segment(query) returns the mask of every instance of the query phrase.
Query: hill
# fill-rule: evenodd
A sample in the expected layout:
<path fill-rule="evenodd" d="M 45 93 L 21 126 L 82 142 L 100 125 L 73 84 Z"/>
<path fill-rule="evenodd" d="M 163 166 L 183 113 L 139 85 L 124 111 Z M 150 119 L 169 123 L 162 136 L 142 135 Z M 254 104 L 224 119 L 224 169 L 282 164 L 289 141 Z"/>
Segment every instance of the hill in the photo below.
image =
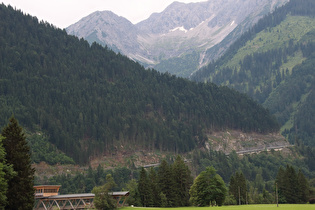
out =
<path fill-rule="evenodd" d="M 141 63 L 147 67 L 152 67 L 162 72 L 166 72 L 187 78 L 191 73 L 215 58 L 217 58 L 217 54 L 211 53 L 210 49 L 220 43 L 220 53 L 223 53 L 228 46 L 245 31 L 267 13 L 272 11 L 278 6 L 282 5 L 289 0 L 259 0 L 261 1 L 243 0 L 209 1 L 200 2 L 187 4 L 179 2 L 174 2 L 161 12 L 152 14 L 149 18 L 134 25 L 126 19 L 118 16 L 109 11 L 97 11 L 83 18 L 78 22 L 71 25 L 66 29 L 68 33 L 86 39 L 91 43 L 96 42 L 108 47 L 129 57 Z M 222 40 L 229 35 L 229 39 Z"/>
<path fill-rule="evenodd" d="M 40 134 L 55 147 L 74 159 L 78 163 L 87 163 L 91 158 L 113 154 L 123 148 L 127 150 L 144 149 L 148 151 L 158 150 L 179 153 L 190 151 L 196 147 L 205 145 L 207 133 L 218 130 L 233 129 L 248 132 L 269 133 L 278 131 L 279 127 L 275 119 L 263 107 L 246 96 L 233 90 L 211 84 L 203 84 L 193 82 L 167 74 L 160 73 L 152 69 L 146 71 L 144 67 L 122 55 L 114 52 L 95 43 L 90 46 L 88 42 L 68 35 L 65 30 L 58 29 L 48 23 L 42 22 L 38 23 L 37 19 L 12 8 L 0 5 L 0 79 L 0 100 L 1 108 L 0 113 L 1 119 L 0 124 L 5 125 L 9 117 L 14 114 L 22 126 L 31 132 Z"/>
<path fill-rule="evenodd" d="M 271 111 L 275 115 L 282 126 L 283 134 L 288 135 L 292 143 L 298 139 L 302 139 L 305 144 L 315 146 L 314 120 L 315 108 L 314 104 L 315 98 L 314 96 L 315 72 L 313 67 L 315 63 L 314 51 L 315 29 L 315 2 L 308 0 L 299 1 L 295 0 L 291 0 L 289 3 L 262 19 L 252 28 L 233 44 L 224 56 L 202 69 L 192 76 L 192 79 L 198 81 L 210 81 L 220 85 L 225 85 L 234 88 L 239 91 L 246 93 L 262 104 Z"/>

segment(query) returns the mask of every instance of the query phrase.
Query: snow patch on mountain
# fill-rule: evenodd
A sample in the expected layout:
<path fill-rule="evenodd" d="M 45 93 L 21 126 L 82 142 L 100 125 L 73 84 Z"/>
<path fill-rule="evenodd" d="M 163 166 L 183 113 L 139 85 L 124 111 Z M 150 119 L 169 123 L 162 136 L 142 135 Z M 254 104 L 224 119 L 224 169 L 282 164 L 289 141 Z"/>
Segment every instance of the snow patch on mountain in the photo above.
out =
<path fill-rule="evenodd" d="M 185 26 L 180 26 L 182 27 L 177 27 L 169 31 L 171 32 L 178 31 L 176 30 L 182 31 L 186 33 L 188 31 L 183 27 Z"/>

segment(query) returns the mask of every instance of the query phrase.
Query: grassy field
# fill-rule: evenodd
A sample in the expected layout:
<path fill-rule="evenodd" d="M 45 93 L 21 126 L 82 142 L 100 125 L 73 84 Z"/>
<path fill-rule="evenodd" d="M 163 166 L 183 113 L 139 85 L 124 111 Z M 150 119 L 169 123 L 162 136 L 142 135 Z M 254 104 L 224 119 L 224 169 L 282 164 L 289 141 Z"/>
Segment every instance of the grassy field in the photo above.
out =
<path fill-rule="evenodd" d="M 212 207 L 190 207 L 170 208 L 153 208 L 133 207 L 125 207 L 120 209 L 124 210 L 128 210 L 145 209 L 154 209 L 173 210 L 196 210 L 211 209 L 230 210 L 253 210 L 251 209 L 258 210 L 270 210 L 274 209 L 274 210 L 278 209 L 289 210 L 313 210 L 315 209 L 315 205 L 307 204 L 279 204 L 279 208 L 274 204 L 267 204 L 265 205 L 252 205 L 232 206 Z"/>

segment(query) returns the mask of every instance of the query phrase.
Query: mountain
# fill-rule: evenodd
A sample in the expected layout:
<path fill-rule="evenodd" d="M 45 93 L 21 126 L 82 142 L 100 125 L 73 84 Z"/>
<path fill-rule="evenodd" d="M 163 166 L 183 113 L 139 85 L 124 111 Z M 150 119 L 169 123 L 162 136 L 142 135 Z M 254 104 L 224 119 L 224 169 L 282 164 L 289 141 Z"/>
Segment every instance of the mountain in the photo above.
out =
<path fill-rule="evenodd" d="M 104 46 L 106 45 L 112 49 L 117 52 L 123 49 L 122 53 L 123 52 L 137 52 L 141 47 L 136 38 L 140 35 L 138 29 L 131 22 L 124 18 L 118 16 L 110 11 L 105 11 L 101 12 L 97 11 L 82 19 L 79 23 L 67 28 L 69 33 L 79 37 L 83 37 L 92 44 L 95 41 Z"/>
<path fill-rule="evenodd" d="M 66 162 L 86 163 L 95 157 L 111 156 L 122 150 L 129 151 L 165 151 L 173 153 L 184 153 L 200 147 L 204 147 L 208 141 L 208 135 L 213 132 L 231 129 L 247 133 L 254 132 L 262 134 L 278 132 L 279 127 L 274 117 L 270 115 L 266 109 L 245 95 L 224 87 L 219 87 L 213 84 L 205 84 L 193 82 L 151 69 L 147 70 L 142 66 L 126 57 L 96 43 L 90 45 L 87 41 L 69 35 L 64 31 L 44 22 L 38 23 L 37 18 L 24 15 L 21 11 L 16 11 L 11 7 L 0 5 L 0 107 L 0 124 L 5 125 L 12 114 L 19 120 L 20 124 L 30 132 L 36 134 L 31 143 L 36 144 L 37 150 L 47 141 L 59 150 L 51 149 L 57 152 L 60 150 L 70 157 Z"/>
<path fill-rule="evenodd" d="M 273 13 L 260 20 L 256 25 L 238 39 L 222 57 L 194 74 L 191 78 L 196 81 L 210 81 L 220 85 L 225 85 L 248 94 L 267 108 L 275 115 L 282 126 L 283 134 L 288 136 L 292 143 L 301 140 L 307 145 L 315 146 L 314 120 L 315 112 L 315 108 L 314 104 L 315 100 L 315 73 L 314 69 L 315 61 L 315 2 L 310 0 L 291 0 L 288 4 L 279 8 Z"/>
<path fill-rule="evenodd" d="M 211 0 L 203 2 L 186 4 L 178 2 L 173 3 L 160 13 L 154 13 L 147 19 L 133 26 L 129 21 L 122 17 L 115 15 L 108 11 L 98 12 L 93 13 L 74 24 L 66 28 L 68 33 L 85 39 L 92 43 L 94 41 L 103 45 L 107 45 L 113 49 L 147 66 L 153 67 L 163 72 L 169 72 L 180 76 L 187 77 L 195 70 L 221 55 L 230 44 L 259 19 L 277 7 L 287 2 L 289 0 L 232 0 L 216 1 Z M 230 38 L 220 45 L 220 49 L 215 54 L 209 50 L 223 41 L 231 33 Z"/>

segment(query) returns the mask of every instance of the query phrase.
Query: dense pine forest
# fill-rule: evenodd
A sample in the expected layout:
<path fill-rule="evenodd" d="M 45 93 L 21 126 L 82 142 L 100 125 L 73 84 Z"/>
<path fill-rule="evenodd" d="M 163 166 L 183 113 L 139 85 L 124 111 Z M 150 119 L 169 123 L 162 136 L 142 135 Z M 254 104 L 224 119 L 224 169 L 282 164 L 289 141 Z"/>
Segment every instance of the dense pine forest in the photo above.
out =
<path fill-rule="evenodd" d="M 119 147 L 131 148 L 136 145 L 148 150 L 158 149 L 162 151 L 181 152 L 187 152 L 204 143 L 206 132 L 228 128 L 241 130 L 245 132 L 257 132 L 264 133 L 278 131 L 278 124 L 268 111 L 245 95 L 224 87 L 219 87 L 213 84 L 196 83 L 167 74 L 160 73 L 152 69 L 146 70 L 140 65 L 130 60 L 126 57 L 94 43 L 90 46 L 88 42 L 66 34 L 66 32 L 44 22 L 39 23 L 37 19 L 12 8 L 1 5 L 0 10 L 0 79 L 1 126 L 5 123 L 10 116 L 14 115 L 24 127 L 33 132 L 41 131 L 45 133 L 48 141 L 79 163 L 86 163 L 90 157 L 113 152 Z"/>
<path fill-rule="evenodd" d="M 274 114 L 281 125 L 283 133 L 294 143 L 297 139 L 301 139 L 306 145 L 315 146 L 314 122 L 315 80 L 314 70 L 315 60 L 315 18 L 315 2 L 311 0 L 292 0 L 282 7 L 278 8 L 274 13 L 268 15 L 262 19 L 252 28 L 233 44 L 224 56 L 197 72 L 191 79 L 198 81 L 210 81 L 216 84 L 229 86 L 241 92 L 246 93 L 260 103 Z"/>

